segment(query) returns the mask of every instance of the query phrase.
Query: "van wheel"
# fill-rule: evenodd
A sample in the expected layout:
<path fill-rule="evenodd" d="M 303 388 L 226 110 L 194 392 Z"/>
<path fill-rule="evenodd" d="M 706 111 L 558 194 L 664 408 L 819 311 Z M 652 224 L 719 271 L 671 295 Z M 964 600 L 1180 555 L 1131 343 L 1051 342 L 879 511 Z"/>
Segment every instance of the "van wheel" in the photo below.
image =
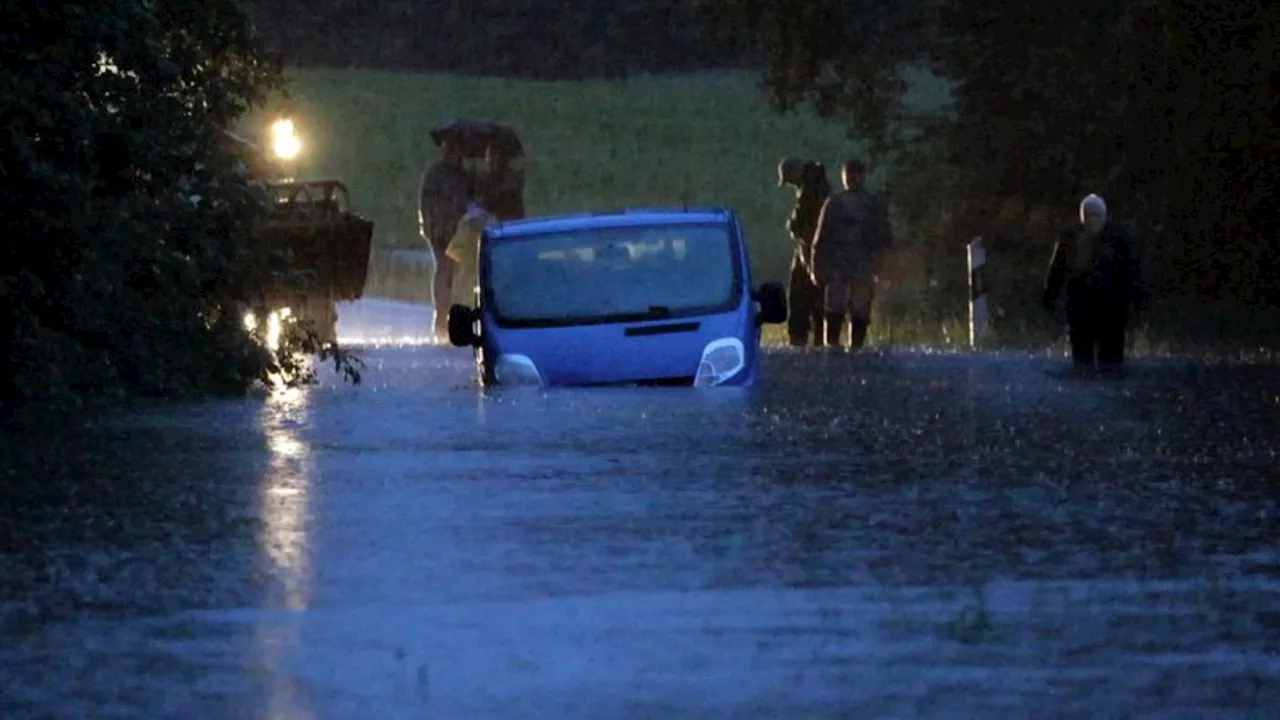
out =
<path fill-rule="evenodd" d="M 478 346 L 478 340 L 474 326 L 479 317 L 479 311 L 460 304 L 455 304 L 450 308 L 447 320 L 448 336 L 450 343 L 456 347 Z"/>

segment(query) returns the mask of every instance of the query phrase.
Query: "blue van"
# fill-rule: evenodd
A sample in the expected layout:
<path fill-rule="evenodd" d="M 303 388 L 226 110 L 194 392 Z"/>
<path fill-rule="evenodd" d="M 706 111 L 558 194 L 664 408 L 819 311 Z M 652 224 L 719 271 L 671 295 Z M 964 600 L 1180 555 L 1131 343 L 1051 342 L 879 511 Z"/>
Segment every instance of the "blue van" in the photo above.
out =
<path fill-rule="evenodd" d="M 786 295 L 781 283 L 767 283 L 753 290 L 747 245 L 736 214 L 725 208 L 640 209 L 531 218 L 492 224 L 482 231 L 478 247 L 476 308 L 454 304 L 448 318 L 450 343 L 460 347 L 475 347 L 482 385 L 600 386 L 619 385 L 682 386 L 751 386 L 758 377 L 762 324 L 786 322 Z"/>

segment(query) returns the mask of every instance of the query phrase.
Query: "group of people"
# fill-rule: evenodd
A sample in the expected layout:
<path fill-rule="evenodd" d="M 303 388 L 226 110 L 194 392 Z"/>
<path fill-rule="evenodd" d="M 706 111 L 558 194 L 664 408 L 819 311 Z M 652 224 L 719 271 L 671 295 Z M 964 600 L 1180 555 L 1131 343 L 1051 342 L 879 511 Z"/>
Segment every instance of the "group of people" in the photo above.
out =
<path fill-rule="evenodd" d="M 877 286 L 895 239 L 884 198 L 865 187 L 866 166 L 856 157 L 840 165 L 841 191 L 834 192 L 821 161 L 791 157 L 778 162 L 777 186 L 794 188 L 797 200 L 786 225 L 794 247 L 789 282 L 788 336 L 792 346 L 864 347 Z M 1130 312 L 1142 306 L 1137 255 L 1127 235 L 1111 220 L 1105 200 L 1092 193 L 1079 204 L 1079 223 L 1062 234 L 1054 245 L 1040 304 L 1054 314 L 1063 295 L 1074 366 L 1114 371 L 1123 366 L 1125 338 Z M 453 298 L 455 277 L 466 254 L 458 249 L 468 242 L 459 235 L 477 235 L 489 218 L 508 219 L 523 217 L 523 168 L 510 165 L 514 159 L 492 149 L 486 150 L 481 170 L 467 168 L 460 144 L 445 137 L 440 143 L 440 158 L 424 172 L 420 191 L 419 230 L 436 257 L 433 289 L 435 334 L 447 337 L 447 313 Z"/>
<path fill-rule="evenodd" d="M 843 162 L 840 169 L 843 191 L 833 193 L 823 163 L 790 156 L 778 163 L 778 187 L 790 186 L 796 193 L 796 203 L 786 225 L 794 247 L 789 280 L 788 336 L 792 346 L 840 347 L 845 322 L 849 324 L 848 347 L 856 350 L 865 344 L 876 287 L 894 237 L 884 199 L 864 187 L 865 166 L 857 158 Z M 1054 246 L 1040 301 L 1044 309 L 1055 316 L 1063 294 L 1074 368 L 1116 373 L 1123 368 L 1126 329 L 1132 311 L 1141 310 L 1143 298 L 1137 254 L 1128 236 L 1111 220 L 1105 200 L 1091 193 L 1079 205 L 1079 223 L 1061 234 Z"/>
<path fill-rule="evenodd" d="M 506 220 L 524 217 L 522 157 L 513 157 L 494 147 L 489 147 L 476 167 L 469 167 L 462 143 L 454 139 L 444 138 L 439 142 L 440 156 L 423 174 L 419 195 L 419 231 L 433 253 L 435 264 L 433 283 L 433 328 L 437 338 L 446 338 L 448 311 L 453 301 L 455 281 L 474 255 L 473 245 L 485 223 L 492 219 Z"/>
<path fill-rule="evenodd" d="M 797 200 L 787 224 L 794 248 L 789 281 L 788 335 L 792 346 L 804 347 L 812 340 L 814 347 L 840 347 L 846 322 L 849 329 L 847 346 L 856 350 L 865 344 L 878 277 L 884 260 L 894 240 L 886 205 L 880 195 L 867 190 L 864 184 L 865 167 L 859 159 L 845 160 L 840 169 L 843 191 L 833 193 L 823 163 L 794 157 L 783 159 L 778 166 L 778 187 L 789 186 L 796 190 Z"/>

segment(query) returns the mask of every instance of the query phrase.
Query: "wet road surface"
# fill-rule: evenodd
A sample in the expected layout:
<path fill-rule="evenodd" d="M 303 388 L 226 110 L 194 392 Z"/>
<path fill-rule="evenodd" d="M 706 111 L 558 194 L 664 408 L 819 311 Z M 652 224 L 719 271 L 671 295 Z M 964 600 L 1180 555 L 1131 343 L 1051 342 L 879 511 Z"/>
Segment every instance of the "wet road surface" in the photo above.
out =
<path fill-rule="evenodd" d="M 1142 360 L 1124 381 L 1065 380 L 1051 375 L 1063 360 L 1015 355 L 770 353 L 760 391 L 634 390 L 479 392 L 468 352 L 439 346 L 366 348 L 366 384 L 355 388 L 324 371 L 320 387 L 262 398 L 132 411 L 5 445 L 0 620 L 0 718 L 423 718 L 1274 717 L 1280 702 L 1280 564 L 1278 530 L 1280 368 L 1188 366 L 1172 360 Z"/>

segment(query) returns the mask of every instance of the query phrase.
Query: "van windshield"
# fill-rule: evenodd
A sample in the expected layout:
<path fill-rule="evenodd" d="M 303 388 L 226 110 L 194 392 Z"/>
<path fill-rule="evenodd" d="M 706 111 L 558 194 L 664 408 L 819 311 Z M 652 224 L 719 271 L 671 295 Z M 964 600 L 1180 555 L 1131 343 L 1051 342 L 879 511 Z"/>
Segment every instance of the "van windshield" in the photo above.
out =
<path fill-rule="evenodd" d="M 554 233 L 494 243 L 487 248 L 488 299 L 500 324 L 509 327 L 540 327 L 643 320 L 704 314 L 732 309 L 740 300 L 741 271 L 730 226 L 720 225 L 673 225 L 615 228 L 597 228 Z"/>

